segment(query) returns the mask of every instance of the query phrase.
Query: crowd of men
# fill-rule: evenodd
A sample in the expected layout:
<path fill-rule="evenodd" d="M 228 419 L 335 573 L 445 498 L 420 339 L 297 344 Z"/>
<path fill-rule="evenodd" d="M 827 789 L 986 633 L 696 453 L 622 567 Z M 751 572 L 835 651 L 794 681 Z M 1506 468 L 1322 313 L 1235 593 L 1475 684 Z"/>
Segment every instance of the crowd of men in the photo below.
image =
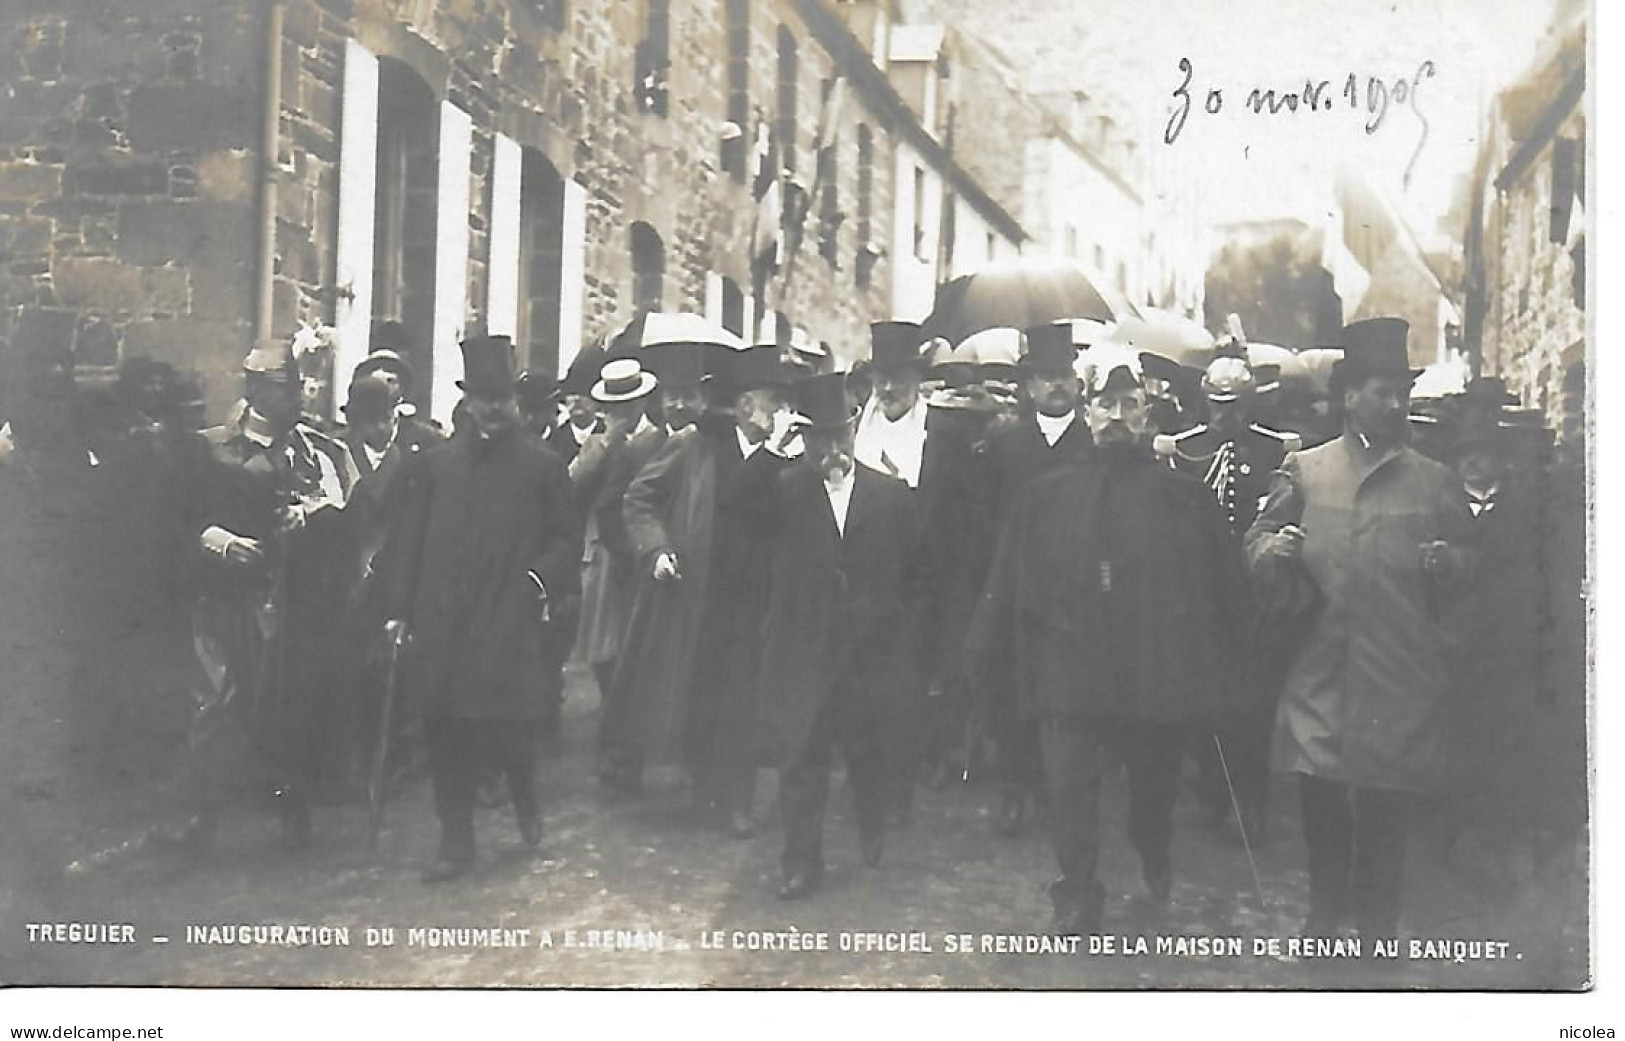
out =
<path fill-rule="evenodd" d="M 226 424 L 210 429 L 185 521 L 197 575 L 186 819 L 152 833 L 162 848 L 191 853 L 208 846 L 249 749 L 290 846 L 309 844 L 315 790 L 398 778 L 419 756 L 431 779 L 441 839 L 422 876 L 433 884 L 466 876 L 476 863 L 475 809 L 482 792 L 504 782 L 524 844 L 542 843 L 534 764 L 559 726 L 567 661 L 588 665 L 599 692 L 597 777 L 609 798 L 639 799 L 651 766 L 681 764 L 697 805 L 722 833 L 744 840 L 756 832 L 758 769 L 777 768 L 784 831 L 780 898 L 805 898 L 824 884 L 823 828 L 836 747 L 844 759 L 864 863 L 879 867 L 888 831 L 911 822 L 915 789 L 977 774 L 997 781 L 1004 836 L 1044 820 L 1061 874 L 1051 888 L 1058 931 L 1102 929 L 1107 895 L 1097 875 L 1103 785 L 1126 769 L 1129 837 L 1142 868 L 1141 910 L 1157 915 L 1173 891 L 1173 809 L 1192 761 L 1196 788 L 1248 848 L 1264 841 L 1271 773 L 1295 776 L 1311 886 L 1306 934 L 1394 937 L 1399 927 L 1407 837 L 1431 795 L 1450 792 L 1509 847 L 1547 830 L 1556 849 L 1584 824 L 1583 685 L 1560 687 L 1577 627 L 1561 605 L 1580 596 L 1576 569 L 1530 547 L 1566 546 L 1551 520 L 1584 513 L 1528 459 L 1504 387 L 1477 380 L 1453 415 L 1419 427 L 1403 320 L 1379 317 L 1348 326 L 1329 392 L 1341 429 L 1287 432 L 1262 423 L 1272 393 L 1235 343 L 1195 374 L 1119 342 L 1084 343 L 1083 322 L 988 330 L 951 346 L 909 322 L 878 322 L 858 365 L 774 344 L 641 343 L 641 323 L 583 352 L 561 379 L 516 368 L 509 339 L 476 334 L 463 343 L 462 397 L 449 432 L 418 416 L 402 328 L 384 322 L 347 388 L 342 426 L 313 419 L 293 347 L 258 347 L 244 362 L 243 401 Z"/>

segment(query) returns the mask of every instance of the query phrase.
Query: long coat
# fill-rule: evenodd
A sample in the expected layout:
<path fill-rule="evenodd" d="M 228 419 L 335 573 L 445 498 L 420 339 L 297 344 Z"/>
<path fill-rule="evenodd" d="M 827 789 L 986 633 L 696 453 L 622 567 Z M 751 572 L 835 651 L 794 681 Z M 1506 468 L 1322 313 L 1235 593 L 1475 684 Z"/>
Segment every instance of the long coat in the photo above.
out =
<path fill-rule="evenodd" d="M 1038 719 L 1111 716 L 1164 724 L 1210 724 L 1233 712 L 1246 693 L 1238 688 L 1239 654 L 1252 608 L 1241 553 L 1214 498 L 1197 480 L 1158 464 L 1150 452 L 1090 452 L 1082 463 L 1033 479 L 1017 495 L 1002 526 L 997 552 L 966 640 L 967 651 L 986 662 L 1008 647 L 1023 715 Z"/>
<path fill-rule="evenodd" d="M 567 602 L 579 595 L 579 551 L 581 531 L 568 478 L 558 457 L 538 440 L 517 430 L 486 443 L 467 430 L 424 453 L 421 476 L 400 533 L 401 566 L 392 585 L 395 615 L 408 621 L 413 635 L 407 661 L 417 709 L 430 717 L 529 720 L 543 715 L 544 665 L 538 627 L 543 624 L 542 606 L 532 571 L 542 580 L 550 604 Z"/>
<path fill-rule="evenodd" d="M 621 651 L 634 597 L 638 562 L 623 516 L 623 498 L 628 485 L 667 440 L 666 428 L 651 423 L 624 439 L 612 443 L 604 432 L 591 435 L 570 466 L 572 483 L 586 520 L 582 559 L 582 605 L 576 648 L 581 657 L 590 663 L 612 662 Z"/>
<path fill-rule="evenodd" d="M 925 560 L 916 528 L 916 513 L 906 484 L 860 465 L 856 469 L 844 534 L 839 531 L 820 475 L 811 465 L 789 467 L 776 481 L 769 506 L 773 553 L 759 687 L 763 725 L 770 749 L 781 757 L 802 746 L 822 708 L 842 680 L 854 684 L 879 719 L 893 713 L 887 703 L 904 693 L 900 680 L 908 671 L 923 587 Z"/>
<path fill-rule="evenodd" d="M 705 416 L 695 425 L 673 433 L 626 488 L 622 508 L 637 572 L 637 585 L 624 648 L 614 675 L 614 701 L 627 707 L 631 739 L 654 761 L 669 762 L 680 760 L 684 748 L 695 659 L 703 627 L 725 622 L 707 617 L 713 602 L 713 565 L 720 482 L 724 470 L 741 459 L 733 423 L 724 416 Z M 653 558 L 662 551 L 675 552 L 682 578 L 658 583 L 650 574 Z M 754 467 L 775 468 L 783 463 L 759 448 L 747 462 Z M 757 510 L 748 498 L 729 504 L 729 508 Z M 760 612 L 760 604 L 741 604 L 743 610 Z"/>
<path fill-rule="evenodd" d="M 1265 553 L 1267 537 L 1289 523 L 1304 528 L 1301 564 L 1322 595 L 1321 611 L 1288 669 L 1277 711 L 1273 758 L 1275 768 L 1355 785 L 1422 792 L 1437 786 L 1444 755 L 1445 707 L 1454 652 L 1445 617 L 1454 581 L 1427 576 L 1422 567 L 1422 544 L 1440 538 L 1452 541 L 1457 575 L 1465 573 L 1470 517 L 1459 481 L 1447 468 L 1406 447 L 1372 456 L 1347 436 L 1287 457 L 1246 540 L 1255 576 L 1262 583 L 1283 581 L 1288 563 Z"/>

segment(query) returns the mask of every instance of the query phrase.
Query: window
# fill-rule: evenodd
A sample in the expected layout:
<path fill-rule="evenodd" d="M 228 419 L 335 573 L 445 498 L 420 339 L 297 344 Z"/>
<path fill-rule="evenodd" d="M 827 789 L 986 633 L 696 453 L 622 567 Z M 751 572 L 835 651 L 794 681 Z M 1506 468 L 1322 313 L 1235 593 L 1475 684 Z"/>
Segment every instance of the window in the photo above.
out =
<path fill-rule="evenodd" d="M 740 337 L 746 336 L 745 319 L 744 295 L 738 284 L 733 279 L 724 277 L 722 281 L 722 326 Z"/>
<path fill-rule="evenodd" d="M 438 104 L 429 85 L 404 64 L 390 58 L 379 58 L 379 105 L 373 247 L 373 318 L 400 322 L 406 333 L 405 355 L 420 377 L 410 394 L 420 405 L 427 404 L 427 377 L 432 371 L 432 330 L 434 322 L 437 194 L 440 114 Z"/>
<path fill-rule="evenodd" d="M 796 168 L 797 123 L 798 101 L 798 52 L 796 39 L 788 27 L 780 25 L 778 35 L 778 76 L 777 115 L 774 132 L 782 169 L 793 172 Z"/>
<path fill-rule="evenodd" d="M 860 124 L 857 130 L 857 230 L 858 251 L 855 269 L 857 284 L 862 288 L 869 284 L 876 256 L 870 247 L 873 241 L 872 208 L 874 149 L 873 133 L 867 124 Z"/>
<path fill-rule="evenodd" d="M 659 234 L 647 223 L 637 222 L 631 226 L 630 247 L 633 274 L 632 299 L 634 310 L 638 312 L 659 311 L 662 307 L 665 265 L 664 248 Z"/>
<path fill-rule="evenodd" d="M 727 120 L 739 129 L 739 133 L 722 141 L 721 168 L 731 175 L 736 182 L 745 183 L 747 143 L 750 117 L 749 103 L 750 0 L 726 0 L 727 80 Z"/>
<path fill-rule="evenodd" d="M 926 174 L 923 168 L 916 166 L 914 170 L 913 185 L 914 190 L 912 235 L 913 251 L 916 258 L 921 261 L 930 260 L 926 253 Z"/>
<path fill-rule="evenodd" d="M 515 341 L 519 361 L 524 367 L 549 373 L 557 372 L 559 359 L 564 262 L 564 181 L 555 167 L 540 151 L 524 150 L 521 196 L 521 234 L 519 276 L 519 313 Z"/>
<path fill-rule="evenodd" d="M 821 256 L 833 267 L 838 267 L 838 230 L 844 219 L 839 206 L 837 147 L 832 126 L 829 140 L 820 140 L 820 150 L 817 159 L 818 166 L 816 180 L 818 186 L 819 248 Z M 826 109 L 831 103 L 830 97 L 835 85 L 835 80 L 826 80 L 823 87 L 824 105 Z"/>
<path fill-rule="evenodd" d="M 662 117 L 668 114 L 669 36 L 669 0 L 645 0 L 645 36 L 635 49 L 635 79 L 634 92 L 639 111 Z"/>

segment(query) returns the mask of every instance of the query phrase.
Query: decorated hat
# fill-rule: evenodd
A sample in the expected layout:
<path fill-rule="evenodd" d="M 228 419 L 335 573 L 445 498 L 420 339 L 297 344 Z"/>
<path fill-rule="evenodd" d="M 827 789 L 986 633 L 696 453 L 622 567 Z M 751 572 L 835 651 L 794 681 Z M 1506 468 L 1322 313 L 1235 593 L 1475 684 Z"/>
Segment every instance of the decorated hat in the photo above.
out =
<path fill-rule="evenodd" d="M 884 321 L 871 324 L 871 358 L 874 369 L 925 368 L 925 359 L 922 348 L 926 338 L 922 327 L 916 323 L 901 321 Z"/>
<path fill-rule="evenodd" d="M 1086 391 L 1091 397 L 1124 387 L 1143 387 L 1145 372 L 1141 354 L 1121 345 L 1106 344 L 1093 347 L 1081 354 L 1074 369 L 1084 381 Z"/>
<path fill-rule="evenodd" d="M 1201 377 L 1200 384 L 1203 393 L 1208 401 L 1216 403 L 1230 403 L 1255 392 L 1257 386 L 1255 375 L 1244 357 L 1226 354 L 1213 360 Z"/>
<path fill-rule="evenodd" d="M 464 376 L 456 385 L 468 394 L 485 399 L 499 400 L 511 397 L 514 392 L 514 352 L 512 342 L 509 336 L 482 334 L 466 338 L 461 345 L 464 363 Z"/>
<path fill-rule="evenodd" d="M 1344 355 L 1334 366 L 1333 376 L 1342 381 L 1380 376 L 1392 376 L 1414 380 L 1423 370 L 1411 368 L 1408 357 L 1408 321 L 1397 317 L 1379 317 L 1362 320 L 1346 326 L 1343 331 Z"/>
<path fill-rule="evenodd" d="M 401 354 L 392 349 L 385 348 L 372 351 L 357 365 L 354 373 L 356 377 L 370 375 L 382 371 L 392 372 L 403 385 L 411 385 L 414 377 L 414 370 Z"/>
<path fill-rule="evenodd" d="M 283 341 L 273 341 L 256 345 L 245 358 L 243 364 L 243 373 L 278 382 L 293 382 L 299 379 L 298 365 L 291 344 Z"/>
<path fill-rule="evenodd" d="M 816 432 L 823 431 L 833 432 L 848 427 L 856 418 L 859 410 L 854 407 L 847 392 L 845 376 L 837 372 L 812 376 L 799 381 L 793 386 L 798 412 L 805 421 L 806 429 Z"/>
<path fill-rule="evenodd" d="M 1077 350 L 1074 345 L 1072 324 L 1068 322 L 1057 322 L 1034 326 L 1026 329 L 1027 351 L 1021 362 L 1031 372 L 1055 372 L 1063 370 L 1073 370 L 1077 356 Z"/>
<path fill-rule="evenodd" d="M 603 365 L 599 379 L 592 388 L 591 397 L 599 402 L 612 403 L 631 401 L 647 396 L 654 390 L 658 383 L 657 377 L 645 370 L 637 358 L 612 358 Z"/>

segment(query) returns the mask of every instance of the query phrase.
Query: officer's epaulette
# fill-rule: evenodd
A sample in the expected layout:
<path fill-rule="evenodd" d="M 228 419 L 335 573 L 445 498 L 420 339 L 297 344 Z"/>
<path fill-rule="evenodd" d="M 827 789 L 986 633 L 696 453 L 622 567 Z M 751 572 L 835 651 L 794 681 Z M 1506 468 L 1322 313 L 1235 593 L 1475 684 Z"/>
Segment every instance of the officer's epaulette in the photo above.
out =
<path fill-rule="evenodd" d="M 1182 442 L 1205 433 L 1209 429 L 1205 424 L 1199 424 L 1177 434 L 1157 434 L 1153 440 L 1153 448 L 1157 455 L 1168 457 L 1173 456 Z"/>
<path fill-rule="evenodd" d="M 1255 423 L 1250 425 L 1249 429 L 1253 432 L 1280 442 L 1287 453 L 1303 451 L 1303 441 L 1301 435 L 1288 431 L 1280 431 Z"/>

